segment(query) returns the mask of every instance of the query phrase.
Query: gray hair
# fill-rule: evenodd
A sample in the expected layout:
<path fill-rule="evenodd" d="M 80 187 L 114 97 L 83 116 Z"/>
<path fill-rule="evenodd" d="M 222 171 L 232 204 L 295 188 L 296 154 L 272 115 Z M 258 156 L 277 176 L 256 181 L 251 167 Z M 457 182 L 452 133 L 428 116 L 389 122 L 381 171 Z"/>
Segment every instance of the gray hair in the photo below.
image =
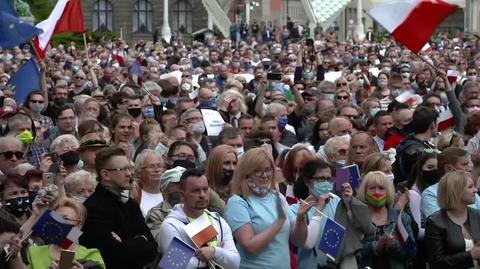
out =
<path fill-rule="evenodd" d="M 4 137 L 0 137 L 0 148 L 4 148 L 8 145 L 17 145 L 20 150 L 24 149 L 23 148 L 23 144 L 20 140 L 15 137 L 11 136 L 6 136 Z"/>
<path fill-rule="evenodd" d="M 65 181 L 65 188 L 68 195 L 79 183 L 87 182 L 92 183 L 95 187 L 97 183 L 97 182 L 94 175 L 91 173 L 87 171 L 83 170 L 79 170 L 79 171 L 74 172 L 66 176 Z"/>
<path fill-rule="evenodd" d="M 29 163 L 19 163 L 15 168 L 16 173 L 20 175 L 20 176 L 24 176 L 29 170 L 33 170 L 37 168 L 36 167 Z"/>
<path fill-rule="evenodd" d="M 247 111 L 247 107 L 245 103 L 244 96 L 237 90 L 233 89 L 229 89 L 229 90 L 224 91 L 220 96 L 217 102 L 219 108 L 220 107 L 224 107 L 225 104 L 225 100 L 224 99 L 228 96 L 232 96 L 237 97 L 240 103 L 240 110 L 242 113 L 246 113 Z"/>
<path fill-rule="evenodd" d="M 285 105 L 279 103 L 273 102 L 266 108 L 264 115 L 271 115 L 275 117 L 276 117 L 276 114 L 282 109 L 287 109 Z"/>
<path fill-rule="evenodd" d="M 58 151 L 59 147 L 65 143 L 69 142 L 70 143 L 74 144 L 74 145 L 77 149 L 80 145 L 78 139 L 74 136 L 70 134 L 64 134 L 66 135 L 61 135 L 54 139 L 51 144 L 50 146 L 50 150 L 55 152 Z"/>
<path fill-rule="evenodd" d="M 144 87 L 151 93 L 155 92 L 159 94 L 162 92 L 162 88 L 154 81 L 145 81 L 142 86 Z"/>
<path fill-rule="evenodd" d="M 80 114 L 81 109 L 84 105 L 87 100 L 90 99 L 94 99 L 94 98 L 88 95 L 83 94 L 75 97 L 74 104 L 73 103 L 75 114 Z"/>
<path fill-rule="evenodd" d="M 145 161 L 148 156 L 155 155 L 160 157 L 162 161 L 161 161 L 163 164 L 163 159 L 161 153 L 160 155 L 157 151 L 150 149 L 144 149 L 137 157 L 135 161 L 135 170 L 136 172 L 140 172 L 143 167 Z"/>
<path fill-rule="evenodd" d="M 10 130 L 10 131 L 15 129 L 16 125 L 20 122 L 27 122 L 31 124 L 32 120 L 31 119 L 28 115 L 20 113 L 14 115 L 8 119 L 7 124 Z"/>
<path fill-rule="evenodd" d="M 187 120 L 188 119 L 190 114 L 194 112 L 199 112 L 201 113 L 199 109 L 195 108 L 190 108 L 188 109 L 181 114 L 180 118 L 181 122 L 183 122 Z"/>

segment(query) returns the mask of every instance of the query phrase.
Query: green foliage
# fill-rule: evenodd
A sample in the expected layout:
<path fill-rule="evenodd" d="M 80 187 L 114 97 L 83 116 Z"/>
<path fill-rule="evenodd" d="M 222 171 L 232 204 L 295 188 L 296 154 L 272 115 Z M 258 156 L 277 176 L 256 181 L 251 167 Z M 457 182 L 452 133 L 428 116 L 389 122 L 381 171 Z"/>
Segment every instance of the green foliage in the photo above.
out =
<path fill-rule="evenodd" d="M 52 1 L 50 0 L 31 0 L 29 1 L 24 1 L 26 2 L 30 5 L 30 9 L 35 18 L 35 23 L 38 23 L 48 18 L 48 17 L 53 9 Z"/>
<path fill-rule="evenodd" d="M 56 35 L 52 40 L 52 45 L 56 46 L 59 44 L 64 44 L 64 45 L 68 44 L 72 41 L 76 43 L 76 47 L 80 48 L 84 48 L 83 34 L 73 33 L 62 33 Z M 92 42 L 100 45 L 102 39 L 109 39 L 113 40 L 117 38 L 114 32 L 94 32 L 88 31 L 84 34 L 86 34 L 87 42 Z"/>

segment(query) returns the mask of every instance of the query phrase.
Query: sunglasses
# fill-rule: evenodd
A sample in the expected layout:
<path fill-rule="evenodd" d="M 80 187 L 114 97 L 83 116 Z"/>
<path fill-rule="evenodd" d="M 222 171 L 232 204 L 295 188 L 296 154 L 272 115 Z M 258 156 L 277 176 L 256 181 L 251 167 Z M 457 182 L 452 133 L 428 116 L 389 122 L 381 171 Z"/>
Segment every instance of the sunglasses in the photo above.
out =
<path fill-rule="evenodd" d="M 16 159 L 23 159 L 24 153 L 19 151 L 8 151 L 0 153 L 0 154 L 4 156 L 5 159 L 10 160 L 15 156 Z"/>
<path fill-rule="evenodd" d="M 30 100 L 31 103 L 43 104 L 44 102 L 45 101 L 37 100 Z"/>
<path fill-rule="evenodd" d="M 336 96 L 336 99 L 342 99 L 346 100 L 350 97 L 346 96 Z"/>
<path fill-rule="evenodd" d="M 347 86 L 347 83 L 339 83 L 335 85 L 338 87 Z"/>
<path fill-rule="evenodd" d="M 80 80 L 84 80 L 85 78 L 77 76 L 73 78 Z"/>

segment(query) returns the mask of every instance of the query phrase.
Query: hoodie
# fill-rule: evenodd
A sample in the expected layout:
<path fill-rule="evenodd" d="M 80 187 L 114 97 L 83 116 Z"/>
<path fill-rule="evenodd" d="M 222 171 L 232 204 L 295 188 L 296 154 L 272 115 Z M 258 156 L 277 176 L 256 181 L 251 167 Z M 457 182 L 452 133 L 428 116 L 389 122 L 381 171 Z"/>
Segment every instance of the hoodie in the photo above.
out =
<path fill-rule="evenodd" d="M 219 245 L 223 243 L 223 246 L 219 246 L 215 247 L 215 254 L 213 261 L 217 263 L 224 268 L 239 268 L 240 262 L 240 256 L 234 242 L 231 230 L 226 221 L 217 213 L 215 213 L 205 210 L 218 234 L 216 239 Z M 161 225 L 158 237 L 159 250 L 160 254 L 165 253 L 173 237 L 176 237 L 195 249 L 196 249 L 195 245 L 193 242 L 184 230 L 184 228 L 190 221 L 187 217 L 183 209 L 183 204 L 176 204 L 173 208 L 170 213 L 165 219 Z M 194 255 L 191 259 L 186 268 L 188 269 L 202 267 L 207 267 L 206 263 L 198 260 Z"/>

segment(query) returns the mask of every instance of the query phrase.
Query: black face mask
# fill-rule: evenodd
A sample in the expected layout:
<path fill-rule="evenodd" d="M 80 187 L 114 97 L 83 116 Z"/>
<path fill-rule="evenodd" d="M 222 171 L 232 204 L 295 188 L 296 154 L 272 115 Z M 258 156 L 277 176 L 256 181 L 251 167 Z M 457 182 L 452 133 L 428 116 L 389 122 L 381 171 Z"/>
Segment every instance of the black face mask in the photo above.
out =
<path fill-rule="evenodd" d="M 61 106 L 65 104 L 67 100 L 62 98 L 55 98 L 54 101 L 55 104 L 60 107 Z"/>
<path fill-rule="evenodd" d="M 38 195 L 38 191 L 29 191 L 29 200 L 32 204 L 33 202 L 37 196 Z"/>
<path fill-rule="evenodd" d="M 430 185 L 436 184 L 439 180 L 440 178 L 440 174 L 438 170 L 438 169 L 428 171 L 422 170 L 423 178 L 426 183 Z"/>
<path fill-rule="evenodd" d="M 61 155 L 60 156 L 61 160 L 62 160 L 64 165 L 66 166 L 70 166 L 78 164 L 79 160 L 80 160 L 78 152 L 74 151 L 69 151 Z"/>
<path fill-rule="evenodd" d="M 179 166 L 183 167 L 187 169 L 191 168 L 195 168 L 196 166 L 197 165 L 193 162 L 189 160 L 175 160 L 171 168 L 173 168 Z"/>
<path fill-rule="evenodd" d="M 142 114 L 142 108 L 130 108 L 129 107 L 128 112 L 132 117 L 136 118 L 140 115 Z"/>
<path fill-rule="evenodd" d="M 20 197 L 11 199 L 5 201 L 5 208 L 8 212 L 17 217 L 21 217 L 31 209 L 31 202 L 28 196 L 24 197 Z"/>
<path fill-rule="evenodd" d="M 168 195 L 167 200 L 170 205 L 173 206 L 180 203 L 182 198 L 182 193 L 180 192 L 171 192 L 173 193 L 168 193 Z"/>
<path fill-rule="evenodd" d="M 232 179 L 233 178 L 234 170 L 231 170 L 223 169 L 223 181 L 224 185 L 228 185 Z"/>

